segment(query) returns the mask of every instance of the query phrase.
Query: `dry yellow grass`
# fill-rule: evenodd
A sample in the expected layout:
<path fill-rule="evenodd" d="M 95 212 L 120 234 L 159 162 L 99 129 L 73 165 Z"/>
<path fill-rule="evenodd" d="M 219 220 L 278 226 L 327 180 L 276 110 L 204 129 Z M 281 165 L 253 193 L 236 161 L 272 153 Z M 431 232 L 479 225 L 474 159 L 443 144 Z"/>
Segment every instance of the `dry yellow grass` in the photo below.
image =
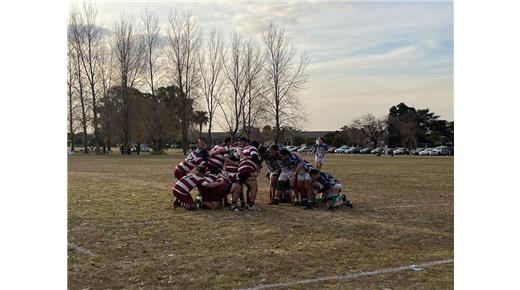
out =
<path fill-rule="evenodd" d="M 68 280 L 70 289 L 140 288 L 213 289 L 232 289 L 351 273 L 437 260 L 451 259 L 453 255 L 453 157 L 386 156 L 328 155 L 324 168 L 343 182 L 347 195 L 354 202 L 354 209 L 342 209 L 331 212 L 321 208 L 310 212 L 289 205 L 267 206 L 268 187 L 267 180 L 261 177 L 258 205 L 262 211 L 234 214 L 227 210 L 189 212 L 171 207 L 169 185 L 173 181 L 172 170 L 182 157 L 179 153 L 165 156 L 109 156 L 77 155 L 69 157 L 68 166 Z M 424 269 L 419 272 L 407 271 L 342 281 L 334 280 L 317 284 L 295 285 L 290 289 L 453 289 L 453 263 Z"/>

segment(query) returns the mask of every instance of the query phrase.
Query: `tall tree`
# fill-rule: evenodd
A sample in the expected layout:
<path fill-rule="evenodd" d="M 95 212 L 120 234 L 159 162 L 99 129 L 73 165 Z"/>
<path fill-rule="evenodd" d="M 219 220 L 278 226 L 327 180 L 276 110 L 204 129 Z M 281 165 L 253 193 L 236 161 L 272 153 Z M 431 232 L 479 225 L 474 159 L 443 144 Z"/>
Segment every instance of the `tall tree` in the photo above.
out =
<path fill-rule="evenodd" d="M 75 146 L 75 141 L 74 143 L 76 128 L 76 107 L 77 100 L 75 92 L 76 81 L 75 76 L 75 63 L 74 48 L 70 40 L 68 44 L 67 55 L 67 91 L 68 103 L 68 124 L 69 138 L 71 142 L 70 147 L 70 151 L 74 153 Z"/>
<path fill-rule="evenodd" d="M 206 108 L 208 115 L 208 138 L 210 143 L 213 144 L 212 128 L 213 128 L 214 117 L 223 92 L 225 87 L 223 68 L 224 64 L 224 43 L 222 35 L 215 30 L 212 30 L 209 35 L 209 39 L 204 48 L 199 54 L 199 65 L 201 69 L 201 90 L 205 98 Z"/>
<path fill-rule="evenodd" d="M 269 94 L 267 98 L 269 106 L 269 112 L 275 121 L 275 143 L 278 143 L 282 126 L 297 122 L 301 117 L 301 103 L 299 93 L 308 79 L 306 72 L 307 62 L 306 54 L 302 54 L 298 60 L 296 57 L 296 49 L 290 45 L 284 30 L 271 23 L 266 31 L 263 35 L 263 40 L 265 45 L 266 61 L 266 71 L 269 88 Z"/>
<path fill-rule="evenodd" d="M 146 82 L 148 85 L 152 103 L 151 106 L 151 116 L 152 120 L 149 127 L 150 134 L 153 151 L 154 154 L 160 154 L 163 148 L 163 141 L 161 138 L 162 125 L 159 116 L 159 101 L 156 92 L 156 88 L 159 77 L 160 69 L 158 60 L 160 55 L 160 28 L 158 22 L 158 15 L 148 9 L 146 9 L 142 16 L 143 32 L 144 38 L 146 66 Z"/>
<path fill-rule="evenodd" d="M 198 125 L 199 125 L 199 137 L 202 137 L 202 129 L 203 125 L 207 124 L 209 120 L 208 115 L 208 113 L 204 111 L 195 111 L 193 115 L 193 122 Z"/>
<path fill-rule="evenodd" d="M 361 130 L 364 135 L 370 139 L 373 144 L 374 148 L 378 146 L 378 143 L 384 133 L 386 129 L 386 120 L 383 118 L 377 118 L 371 114 L 366 114 L 361 117 L 356 119 L 352 123 L 352 127 Z"/>
<path fill-rule="evenodd" d="M 237 135 L 241 127 L 241 121 L 243 120 L 243 116 L 245 104 L 245 99 L 247 91 L 246 69 L 244 65 L 244 40 L 239 33 L 231 34 L 231 45 L 229 50 L 228 61 L 224 63 L 225 72 L 228 85 L 228 90 L 226 99 L 219 103 L 223 113 L 226 124 L 226 129 L 234 140 L 238 137 Z"/>
<path fill-rule="evenodd" d="M 80 121 L 83 131 L 83 152 L 86 153 L 89 151 L 88 146 L 88 135 L 87 131 L 88 125 L 88 111 L 87 104 L 88 100 L 84 90 L 84 78 L 81 57 L 81 55 L 85 41 L 84 32 L 82 28 L 82 24 L 83 22 L 81 14 L 76 10 L 72 10 L 69 17 L 68 32 L 68 41 L 72 46 L 72 50 L 71 57 L 73 57 L 75 79 L 77 84 L 78 98 L 80 105 Z"/>
<path fill-rule="evenodd" d="M 189 13 L 179 14 L 175 11 L 171 11 L 169 15 L 169 20 L 167 32 L 168 38 L 168 44 L 166 57 L 170 66 L 170 75 L 173 82 L 182 92 L 182 96 L 180 104 L 181 125 L 183 149 L 183 153 L 187 154 L 189 145 L 188 138 L 188 134 L 191 117 L 189 107 L 190 102 L 195 98 L 195 91 L 199 83 L 199 70 L 197 56 L 199 53 L 202 37 L 193 17 Z"/>
<path fill-rule="evenodd" d="M 139 76 L 142 74 L 144 67 L 144 44 L 141 37 L 136 30 L 134 17 L 121 15 L 119 22 L 115 24 L 114 31 L 114 44 L 115 66 L 118 72 L 121 89 L 122 99 L 123 138 L 123 153 L 130 154 L 131 139 L 130 116 L 130 96 L 129 89 L 135 86 Z"/>
<path fill-rule="evenodd" d="M 114 141 L 114 129 L 113 124 L 115 120 L 114 113 L 114 103 L 110 96 L 109 91 L 113 84 L 114 70 L 114 55 L 112 49 L 111 51 L 105 42 L 101 47 L 100 54 L 99 77 L 101 85 L 101 90 L 102 96 L 100 104 L 100 139 L 107 148 L 110 151 Z"/>
<path fill-rule="evenodd" d="M 248 138 L 251 138 L 253 128 L 257 125 L 257 123 L 266 113 L 265 106 L 266 108 L 265 94 L 266 92 L 265 79 L 262 74 L 264 67 L 265 60 L 264 55 L 261 50 L 254 46 L 253 42 L 249 41 L 246 45 L 244 53 L 245 79 L 246 79 L 246 92 L 244 104 L 243 124 L 244 126 L 243 131 Z"/>
<path fill-rule="evenodd" d="M 97 24 L 97 10 L 93 3 L 88 2 L 84 2 L 82 11 L 83 15 L 82 20 L 77 27 L 81 30 L 83 40 L 78 48 L 78 53 L 81 60 L 82 67 L 85 73 L 86 79 L 90 93 L 92 124 L 94 136 L 93 139 L 96 153 L 99 153 L 100 147 L 98 125 L 98 119 L 99 109 L 96 90 L 99 62 L 99 52 L 101 44 L 101 39 L 100 28 Z"/>

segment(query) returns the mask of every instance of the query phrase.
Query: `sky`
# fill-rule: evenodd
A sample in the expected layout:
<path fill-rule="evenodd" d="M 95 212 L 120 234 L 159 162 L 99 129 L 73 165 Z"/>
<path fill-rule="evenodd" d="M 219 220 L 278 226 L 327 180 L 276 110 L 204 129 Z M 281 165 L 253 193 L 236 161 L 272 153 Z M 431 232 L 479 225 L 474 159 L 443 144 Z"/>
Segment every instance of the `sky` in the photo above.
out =
<path fill-rule="evenodd" d="M 111 29 L 122 13 L 139 17 L 146 7 L 158 13 L 160 25 L 167 25 L 169 10 L 190 11 L 202 30 L 207 33 L 213 28 L 220 30 L 226 35 L 230 32 L 239 32 L 248 37 L 259 40 L 264 29 L 271 21 L 285 29 L 292 43 L 299 52 L 306 52 L 309 58 L 309 80 L 301 94 L 302 103 L 307 121 L 298 127 L 307 130 L 336 130 L 364 114 L 370 113 L 376 116 L 386 116 L 390 107 L 401 102 L 417 108 L 428 108 L 446 120 L 453 120 L 453 3 L 449 1 L 300 1 L 227 1 L 94 1 L 98 9 L 98 18 L 101 26 Z"/>

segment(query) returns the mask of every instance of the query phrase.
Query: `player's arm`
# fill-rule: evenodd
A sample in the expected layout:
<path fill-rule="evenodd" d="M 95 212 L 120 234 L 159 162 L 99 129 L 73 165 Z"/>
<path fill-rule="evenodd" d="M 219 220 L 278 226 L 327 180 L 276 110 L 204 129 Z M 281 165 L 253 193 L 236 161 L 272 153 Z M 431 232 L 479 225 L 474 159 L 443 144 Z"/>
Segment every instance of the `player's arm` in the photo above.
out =
<path fill-rule="evenodd" d="M 293 170 L 293 175 L 296 176 L 303 168 L 304 163 L 303 160 L 299 160 L 301 161 L 296 165 L 294 172 Z"/>
<path fill-rule="evenodd" d="M 243 158 L 245 156 L 243 152 L 242 148 L 238 147 L 240 148 L 236 148 L 238 149 L 236 150 L 238 154 L 240 157 L 241 158 Z"/>
<path fill-rule="evenodd" d="M 224 179 L 220 179 L 214 182 L 210 182 L 212 183 L 206 181 L 202 183 L 202 187 L 203 186 L 207 188 L 212 188 L 217 187 L 225 183 L 225 181 Z"/>
<path fill-rule="evenodd" d="M 238 166 L 239 162 L 238 161 L 234 161 L 229 158 L 230 157 L 225 157 L 224 164 L 227 165 Z"/>
<path fill-rule="evenodd" d="M 209 153 L 210 157 L 211 156 L 218 154 L 222 154 L 226 152 L 228 150 L 224 147 L 220 147 L 216 148 L 212 148 Z"/>

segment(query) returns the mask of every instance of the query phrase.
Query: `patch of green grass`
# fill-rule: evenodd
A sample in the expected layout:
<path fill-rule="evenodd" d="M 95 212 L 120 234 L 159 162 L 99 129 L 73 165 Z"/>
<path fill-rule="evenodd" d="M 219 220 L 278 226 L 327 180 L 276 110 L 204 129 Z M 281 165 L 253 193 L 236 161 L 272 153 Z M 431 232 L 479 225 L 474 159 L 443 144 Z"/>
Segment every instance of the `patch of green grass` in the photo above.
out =
<path fill-rule="evenodd" d="M 227 289 L 313 278 L 453 258 L 453 157 L 447 157 L 328 155 L 323 169 L 341 180 L 348 198 L 354 202 L 354 209 L 342 209 L 331 212 L 321 208 L 310 212 L 288 205 L 268 206 L 268 181 L 261 175 L 260 181 L 258 205 L 262 211 L 234 214 L 226 210 L 188 212 L 182 209 L 172 210 L 169 184 L 174 181 L 172 170 L 182 157 L 179 153 L 161 156 L 123 156 L 117 155 L 101 156 L 77 154 L 68 158 L 68 241 L 72 246 L 68 252 L 68 277 L 70 289 L 130 288 Z M 402 272 L 342 281 L 331 281 L 320 284 L 299 285 L 292 288 L 319 289 L 445 289 L 453 287 L 453 263 L 429 268 L 421 272 Z M 95 254 L 91 256 L 74 248 L 81 247 Z"/>

